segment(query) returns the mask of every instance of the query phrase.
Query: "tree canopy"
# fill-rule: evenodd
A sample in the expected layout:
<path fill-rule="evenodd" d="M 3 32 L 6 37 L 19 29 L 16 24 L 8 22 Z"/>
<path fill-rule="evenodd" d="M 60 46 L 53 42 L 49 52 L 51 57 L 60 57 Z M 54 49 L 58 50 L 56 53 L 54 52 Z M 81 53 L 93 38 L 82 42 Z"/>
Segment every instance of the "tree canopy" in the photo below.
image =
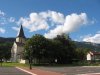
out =
<path fill-rule="evenodd" d="M 11 57 L 11 51 L 12 43 L 0 43 L 0 61 L 2 62 L 4 59 L 6 61 L 10 59 Z"/>
<path fill-rule="evenodd" d="M 58 63 L 62 63 L 60 64 L 67 63 L 71 63 L 75 56 L 75 51 L 76 53 L 75 49 L 76 49 L 74 42 L 69 38 L 69 36 L 64 35 L 66 34 L 60 35 L 59 34 L 56 38 L 52 39 L 48 39 L 43 36 L 44 35 L 37 34 L 35 35 L 26 42 L 25 47 L 25 58 L 28 59 L 29 59 L 31 54 L 32 60 L 36 59 L 39 63 L 43 62 L 50 63 L 56 63 L 54 62 Z"/>

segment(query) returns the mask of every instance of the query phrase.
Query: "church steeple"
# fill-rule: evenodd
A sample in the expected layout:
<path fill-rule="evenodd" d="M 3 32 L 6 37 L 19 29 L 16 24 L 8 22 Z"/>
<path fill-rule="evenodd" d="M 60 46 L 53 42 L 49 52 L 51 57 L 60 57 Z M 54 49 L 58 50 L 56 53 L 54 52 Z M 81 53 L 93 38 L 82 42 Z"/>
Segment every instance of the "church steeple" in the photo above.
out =
<path fill-rule="evenodd" d="M 10 59 L 14 62 L 18 62 L 22 63 L 26 61 L 23 61 L 22 55 L 24 50 L 25 41 L 25 37 L 22 25 L 21 25 L 19 33 L 17 37 L 16 36 L 16 40 L 15 40 L 12 48 L 11 51 L 12 57 L 11 55 L 12 59 Z"/>
<path fill-rule="evenodd" d="M 16 42 L 19 43 L 25 43 L 25 37 L 22 25 L 21 25 L 19 33 L 17 37 L 16 38 Z"/>
<path fill-rule="evenodd" d="M 25 38 L 25 37 L 22 25 L 21 25 L 19 33 L 17 37 L 20 37 Z"/>

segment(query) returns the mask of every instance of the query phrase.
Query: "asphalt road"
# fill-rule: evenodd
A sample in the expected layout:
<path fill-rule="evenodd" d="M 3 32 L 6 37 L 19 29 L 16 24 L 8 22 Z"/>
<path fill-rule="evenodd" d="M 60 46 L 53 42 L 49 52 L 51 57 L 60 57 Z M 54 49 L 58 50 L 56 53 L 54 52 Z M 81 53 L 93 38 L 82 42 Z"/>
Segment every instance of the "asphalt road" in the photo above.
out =
<path fill-rule="evenodd" d="M 53 71 L 59 73 L 61 73 L 65 75 L 79 75 L 84 74 L 95 73 L 100 73 L 100 67 L 92 67 L 94 66 L 88 67 L 81 66 L 79 67 L 36 67 L 36 68 L 49 71 Z M 94 75 L 96 74 L 93 74 Z M 91 74 L 91 75 L 92 75 L 92 74 Z M 99 74 L 99 75 L 100 75 L 100 74 Z"/>
<path fill-rule="evenodd" d="M 0 67 L 0 75 L 32 75 L 30 74 L 29 74 L 18 69 L 14 67 Z"/>
<path fill-rule="evenodd" d="M 33 72 L 36 72 L 37 71 L 37 73 L 39 73 L 40 70 L 39 69 L 40 69 L 46 72 L 48 72 L 49 71 L 50 72 L 51 71 L 52 72 L 60 73 L 64 75 L 81 75 L 81 74 L 87 74 L 87 75 L 97 75 L 97 74 L 89 74 L 89 73 L 100 73 L 100 67 L 93 67 L 92 65 L 91 67 L 83 67 L 83 66 L 80 66 L 80 67 L 34 67 Z M 13 67 L 0 67 L 0 75 L 32 75 L 24 72 L 18 69 Z M 38 75 L 48 75 L 48 74 L 38 74 Z M 98 75 L 100 75 L 100 74 L 98 74 Z M 37 69 L 36 68 L 37 68 Z M 35 70 L 36 69 L 36 70 Z M 42 72 L 41 72 L 42 73 Z M 52 74 L 51 75 L 52 75 Z"/>

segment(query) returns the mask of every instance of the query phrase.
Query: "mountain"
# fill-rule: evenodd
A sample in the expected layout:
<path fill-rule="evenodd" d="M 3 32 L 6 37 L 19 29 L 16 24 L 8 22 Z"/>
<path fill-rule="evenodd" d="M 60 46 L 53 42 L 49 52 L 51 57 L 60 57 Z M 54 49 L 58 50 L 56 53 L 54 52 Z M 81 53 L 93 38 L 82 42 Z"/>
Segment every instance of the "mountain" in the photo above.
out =
<path fill-rule="evenodd" d="M 13 43 L 15 40 L 15 38 L 6 38 L 0 37 L 0 43 Z"/>
<path fill-rule="evenodd" d="M 87 42 L 75 42 L 76 46 L 79 48 L 87 48 L 93 51 L 100 51 L 100 44 L 93 43 Z"/>
<path fill-rule="evenodd" d="M 79 42 L 75 41 L 75 43 L 78 49 L 79 48 L 89 48 L 91 50 L 96 51 L 100 51 L 100 44 L 93 43 L 87 42 Z M 15 38 L 6 38 L 0 37 L 0 43 L 13 43 L 15 40 Z M 28 37 L 27 39 L 29 39 Z"/>

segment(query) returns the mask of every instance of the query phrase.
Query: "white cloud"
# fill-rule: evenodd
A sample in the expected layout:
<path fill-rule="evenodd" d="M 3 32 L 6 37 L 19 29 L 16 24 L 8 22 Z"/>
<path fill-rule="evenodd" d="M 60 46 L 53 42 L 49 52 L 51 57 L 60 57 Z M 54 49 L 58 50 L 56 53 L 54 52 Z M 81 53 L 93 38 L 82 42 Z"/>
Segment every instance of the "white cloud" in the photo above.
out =
<path fill-rule="evenodd" d="M 1 28 L 0 29 L 0 33 L 5 33 L 5 29 Z"/>
<path fill-rule="evenodd" d="M 5 13 L 4 12 L 0 10 L 0 16 L 5 16 Z"/>
<path fill-rule="evenodd" d="M 3 25 L 11 23 L 16 23 L 15 18 L 14 17 L 10 17 L 7 15 L 6 14 L 6 13 L 0 10 L 0 24 Z"/>
<path fill-rule="evenodd" d="M 95 21 L 92 20 L 92 21 L 87 18 L 87 14 L 85 13 L 78 14 L 74 13 L 69 15 L 63 16 L 65 15 L 59 12 L 53 11 L 48 10 L 50 11 L 40 12 L 39 13 L 33 12 L 29 14 L 29 17 L 21 17 L 17 23 L 18 25 L 21 24 L 26 28 L 29 29 L 30 32 L 41 30 L 49 30 L 48 32 L 43 35 L 47 38 L 52 38 L 56 37 L 56 36 L 61 34 L 64 33 L 69 33 L 74 31 L 80 27 L 81 26 L 89 24 L 94 24 Z"/>
<path fill-rule="evenodd" d="M 52 11 L 45 11 L 47 12 L 34 13 L 36 12 L 30 13 L 29 17 L 25 18 L 21 17 L 17 23 L 20 24 L 21 24 L 26 28 L 30 30 L 30 32 L 36 31 L 39 30 L 45 30 L 49 29 L 50 25 L 48 24 L 52 23 L 55 24 L 55 25 L 64 23 L 64 15 L 58 12 Z"/>
<path fill-rule="evenodd" d="M 52 11 L 48 11 L 49 16 L 53 22 L 60 24 L 59 23 L 63 24 L 64 22 L 64 15 L 58 12 Z"/>
<path fill-rule="evenodd" d="M 12 27 L 13 30 L 18 31 L 21 29 L 18 27 Z"/>
<path fill-rule="evenodd" d="M 15 22 L 15 18 L 14 17 L 10 17 L 9 20 L 9 22 Z"/>
<path fill-rule="evenodd" d="M 13 30 L 17 31 L 17 36 L 18 36 L 20 29 L 19 27 L 12 27 Z"/>
<path fill-rule="evenodd" d="M 96 33 L 95 35 L 88 35 L 83 38 L 83 41 L 87 42 L 98 43 L 100 44 L 100 33 Z"/>
<path fill-rule="evenodd" d="M 78 14 L 73 13 L 73 14 L 66 16 L 65 21 L 63 25 L 59 25 L 55 28 L 51 30 L 47 33 L 46 33 L 43 35 L 47 38 L 52 38 L 56 37 L 56 36 L 61 34 L 64 33 L 69 33 L 75 30 L 81 26 L 87 24 L 88 22 L 86 13 L 82 13 L 78 15 Z"/>

